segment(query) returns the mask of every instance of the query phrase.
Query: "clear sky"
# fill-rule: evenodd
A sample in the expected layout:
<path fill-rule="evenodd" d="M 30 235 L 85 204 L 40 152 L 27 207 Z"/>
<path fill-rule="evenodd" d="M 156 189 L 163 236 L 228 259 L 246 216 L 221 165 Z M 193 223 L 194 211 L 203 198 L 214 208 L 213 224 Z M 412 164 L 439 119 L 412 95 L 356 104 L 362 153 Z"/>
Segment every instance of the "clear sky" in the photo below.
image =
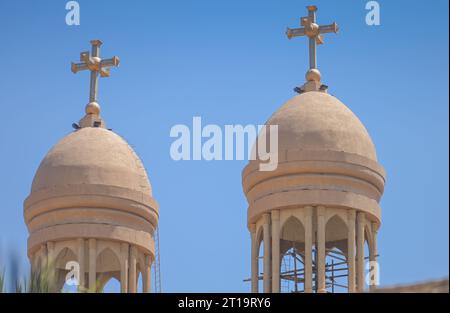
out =
<path fill-rule="evenodd" d="M 23 201 L 29 193 L 34 174 L 41 160 L 53 145 L 72 130 L 71 125 L 82 117 L 88 98 L 88 73 L 71 74 L 70 61 L 78 61 L 79 53 L 90 48 L 89 40 L 98 38 L 103 40 L 102 56 L 119 55 L 121 66 L 111 70 L 111 77 L 100 81 L 100 101 L 103 116 L 111 128 L 128 140 L 140 156 L 148 171 L 155 197 L 160 204 L 161 261 L 163 291 L 248 291 L 250 286 L 242 280 L 250 276 L 250 241 L 246 223 L 247 204 L 241 188 L 241 172 L 245 161 L 195 161 L 175 162 L 170 157 L 170 128 L 176 124 L 192 124 L 192 116 L 201 116 L 204 123 L 225 124 L 261 124 L 290 97 L 294 96 L 293 87 L 303 83 L 308 61 L 306 39 L 288 40 L 284 34 L 286 27 L 299 27 L 299 18 L 306 15 L 305 5 L 317 4 L 319 24 L 328 24 L 336 20 L 340 27 L 340 34 L 326 34 L 325 45 L 318 47 L 318 64 L 330 92 L 344 102 L 365 124 L 377 148 L 379 160 L 388 173 L 385 193 L 382 202 L 382 226 L 378 235 L 382 285 L 411 282 L 448 276 L 449 260 L 449 148 L 448 144 L 449 124 L 448 1 L 381 1 L 381 26 L 369 26 L 365 22 L 365 0 L 340 1 L 262 0 L 178 0 L 120 1 L 81 0 L 81 26 L 65 25 L 65 1 L 0 0 L 0 106 L 2 117 L 0 124 L 0 193 L 2 204 L 0 211 L 0 258 L 3 263 L 12 250 L 21 255 L 25 272 L 27 231 L 23 219 Z"/>

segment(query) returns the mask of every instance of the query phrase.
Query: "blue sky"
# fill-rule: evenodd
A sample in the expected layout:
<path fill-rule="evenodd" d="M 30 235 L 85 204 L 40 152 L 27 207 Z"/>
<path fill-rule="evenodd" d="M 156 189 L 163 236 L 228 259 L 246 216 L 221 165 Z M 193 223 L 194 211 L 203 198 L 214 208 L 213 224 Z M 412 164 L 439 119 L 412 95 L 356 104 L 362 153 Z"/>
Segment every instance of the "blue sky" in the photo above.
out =
<path fill-rule="evenodd" d="M 71 74 L 70 61 L 78 61 L 80 51 L 89 50 L 89 40 L 98 38 L 103 40 L 102 55 L 106 57 L 117 55 L 121 57 L 121 67 L 112 70 L 111 77 L 100 81 L 99 98 L 103 115 L 109 126 L 130 142 L 142 159 L 149 173 L 155 197 L 160 203 L 161 259 L 163 291 L 249 291 L 250 285 L 242 281 L 250 274 L 250 242 L 246 224 L 246 201 L 241 188 L 241 172 L 245 161 L 197 161 L 175 162 L 170 158 L 170 128 L 176 124 L 192 124 L 192 116 L 201 116 L 204 123 L 225 124 L 261 124 L 293 94 L 292 88 L 302 83 L 308 63 L 307 44 L 304 38 L 288 41 L 284 34 L 286 27 L 297 27 L 310 1 L 290 0 L 226 0 L 79 1 L 81 8 L 81 26 L 65 25 L 65 1 L 43 1 L 1 0 L 0 5 L 0 69 L 0 107 L 2 114 L 0 125 L 0 188 L 2 203 L 0 211 L 0 259 L 5 259 L 12 249 L 21 255 L 25 270 L 27 231 L 23 221 L 22 202 L 29 192 L 33 176 L 41 160 L 53 145 L 72 130 L 71 125 L 82 117 L 88 98 L 88 73 Z M 379 159 L 388 173 L 386 188 L 382 203 L 382 224 L 378 239 L 381 267 L 381 284 L 388 285 L 448 276 L 449 260 L 449 192 L 449 126 L 448 1 L 403 1 L 381 1 L 381 25 L 369 27 L 365 23 L 365 0 L 333 1 L 317 1 L 319 23 L 326 24 L 336 21 L 340 27 L 340 34 L 326 34 L 326 44 L 318 48 L 318 65 L 330 93 L 342 100 L 365 124 L 376 146 Z"/>

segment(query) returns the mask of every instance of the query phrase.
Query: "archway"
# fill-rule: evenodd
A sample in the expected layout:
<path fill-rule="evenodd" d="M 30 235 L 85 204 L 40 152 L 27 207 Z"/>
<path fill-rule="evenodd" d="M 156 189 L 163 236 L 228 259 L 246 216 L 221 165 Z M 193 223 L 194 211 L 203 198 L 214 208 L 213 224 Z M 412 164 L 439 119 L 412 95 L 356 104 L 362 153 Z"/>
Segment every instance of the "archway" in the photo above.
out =
<path fill-rule="evenodd" d="M 54 269 L 53 273 L 50 271 L 46 271 L 44 275 L 54 276 L 48 280 L 51 285 L 54 284 L 54 286 L 50 286 L 50 290 L 58 292 L 78 292 L 78 281 L 76 276 L 75 278 L 76 267 L 79 265 L 77 256 L 70 248 L 66 247 L 59 252 L 54 261 Z M 49 268 L 52 268 L 51 264 Z"/>
<path fill-rule="evenodd" d="M 116 284 L 112 278 L 120 282 L 120 261 L 117 255 L 111 248 L 107 247 L 100 252 L 97 256 L 96 261 L 96 273 L 97 271 L 96 280 L 96 292 L 120 292 L 120 283 L 117 289 Z M 109 288 L 105 289 L 106 285 Z"/>
<path fill-rule="evenodd" d="M 120 280 L 115 277 L 111 277 L 106 281 L 101 290 L 101 292 L 106 293 L 121 293 Z"/>
<path fill-rule="evenodd" d="M 326 245 L 325 271 L 326 283 L 326 290 L 333 293 L 346 292 L 348 291 L 348 264 L 347 260 L 348 242 L 348 232 L 347 225 L 339 215 L 333 215 L 328 221 L 326 225 L 325 237 Z"/>
<path fill-rule="evenodd" d="M 304 266 L 305 232 L 303 224 L 296 217 L 290 217 L 284 224 L 281 230 L 280 239 L 280 252 L 281 258 L 280 267 L 280 292 L 304 292 L 305 287 L 304 284 Z"/>

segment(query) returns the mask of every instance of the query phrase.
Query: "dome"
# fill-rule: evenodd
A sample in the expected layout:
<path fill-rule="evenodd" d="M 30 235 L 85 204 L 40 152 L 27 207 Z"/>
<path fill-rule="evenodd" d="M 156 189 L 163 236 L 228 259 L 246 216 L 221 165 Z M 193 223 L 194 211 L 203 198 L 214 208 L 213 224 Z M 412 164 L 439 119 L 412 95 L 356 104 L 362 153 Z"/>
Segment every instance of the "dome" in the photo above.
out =
<path fill-rule="evenodd" d="M 66 136 L 52 148 L 40 164 L 32 184 L 32 192 L 53 188 L 57 186 L 85 184 L 115 186 L 143 193 L 151 196 L 151 187 L 146 172 L 140 159 L 126 141 L 112 131 L 98 127 L 84 127 Z"/>
<path fill-rule="evenodd" d="M 33 181 L 30 194 L 24 203 L 24 217 L 30 234 L 28 242 L 30 256 L 44 242 L 67 240 L 78 238 L 94 238 L 128 243 L 137 246 L 150 255 L 154 255 L 154 243 L 152 236 L 158 224 L 159 215 L 157 202 L 152 196 L 151 186 L 141 160 L 125 140 L 113 132 L 102 127 L 82 127 L 60 140 L 48 153 L 40 164 Z"/>
<path fill-rule="evenodd" d="M 285 103 L 280 109 L 275 112 L 266 124 L 271 125 L 278 125 L 279 141 L 279 151 L 292 150 L 320 150 L 339 151 L 359 155 L 375 161 L 377 159 L 374 145 L 366 129 L 352 111 L 336 98 L 326 93 L 317 91 L 311 91 L 295 96 Z"/>
<path fill-rule="evenodd" d="M 379 222 L 381 217 L 379 202 L 384 190 L 385 172 L 382 166 L 378 163 L 375 148 L 367 131 L 355 114 L 336 98 L 323 91 L 307 91 L 290 99 L 269 118 L 265 125 L 278 125 L 278 154 L 273 162 L 277 165 L 271 170 L 264 170 L 260 165 L 267 162 L 259 159 L 251 160 L 242 173 L 242 184 L 248 203 L 248 225 L 256 222 L 263 214 L 275 209 L 288 209 L 305 206 L 322 206 L 349 209 L 366 212 L 370 219 Z"/>

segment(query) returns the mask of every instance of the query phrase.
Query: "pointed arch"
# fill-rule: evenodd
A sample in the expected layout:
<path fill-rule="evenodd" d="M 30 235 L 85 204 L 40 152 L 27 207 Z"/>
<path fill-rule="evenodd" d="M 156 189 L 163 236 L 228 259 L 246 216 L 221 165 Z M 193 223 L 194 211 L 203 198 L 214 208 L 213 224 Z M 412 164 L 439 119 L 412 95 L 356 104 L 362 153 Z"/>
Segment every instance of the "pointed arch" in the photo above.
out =
<path fill-rule="evenodd" d="M 348 237 L 348 231 L 347 220 L 343 219 L 341 215 L 337 214 L 332 214 L 334 215 L 330 216 L 325 225 L 325 237 L 326 247 L 327 251 L 331 251 L 333 249 L 337 249 L 344 253 L 346 253 L 348 249 L 347 245 Z"/>
<path fill-rule="evenodd" d="M 292 216 L 288 217 L 281 227 L 280 238 L 284 240 L 300 242 L 304 242 L 305 234 L 305 229 L 303 224 L 301 220 L 296 217 L 292 215 Z"/>
<path fill-rule="evenodd" d="M 98 273 L 109 273 L 120 272 L 120 255 L 119 255 L 110 247 L 106 247 L 97 255 L 96 262 L 96 269 Z"/>
<path fill-rule="evenodd" d="M 306 237 L 304 224 L 299 218 L 291 214 L 284 222 L 281 227 L 280 234 L 280 285 L 281 283 L 280 290 L 283 292 L 298 292 L 305 289 L 304 283 L 300 278 L 304 270 L 305 237 Z"/>
<path fill-rule="evenodd" d="M 70 272 L 71 268 L 67 269 L 65 267 L 71 264 L 68 262 L 74 262 L 78 263 L 78 257 L 75 251 L 71 248 L 67 246 L 61 246 L 58 251 L 54 260 L 53 259 L 54 264 L 53 266 L 49 265 L 54 268 L 54 280 L 55 284 L 54 291 L 58 292 L 64 290 L 74 291 L 77 289 L 70 285 L 66 285 L 66 275 Z"/>

